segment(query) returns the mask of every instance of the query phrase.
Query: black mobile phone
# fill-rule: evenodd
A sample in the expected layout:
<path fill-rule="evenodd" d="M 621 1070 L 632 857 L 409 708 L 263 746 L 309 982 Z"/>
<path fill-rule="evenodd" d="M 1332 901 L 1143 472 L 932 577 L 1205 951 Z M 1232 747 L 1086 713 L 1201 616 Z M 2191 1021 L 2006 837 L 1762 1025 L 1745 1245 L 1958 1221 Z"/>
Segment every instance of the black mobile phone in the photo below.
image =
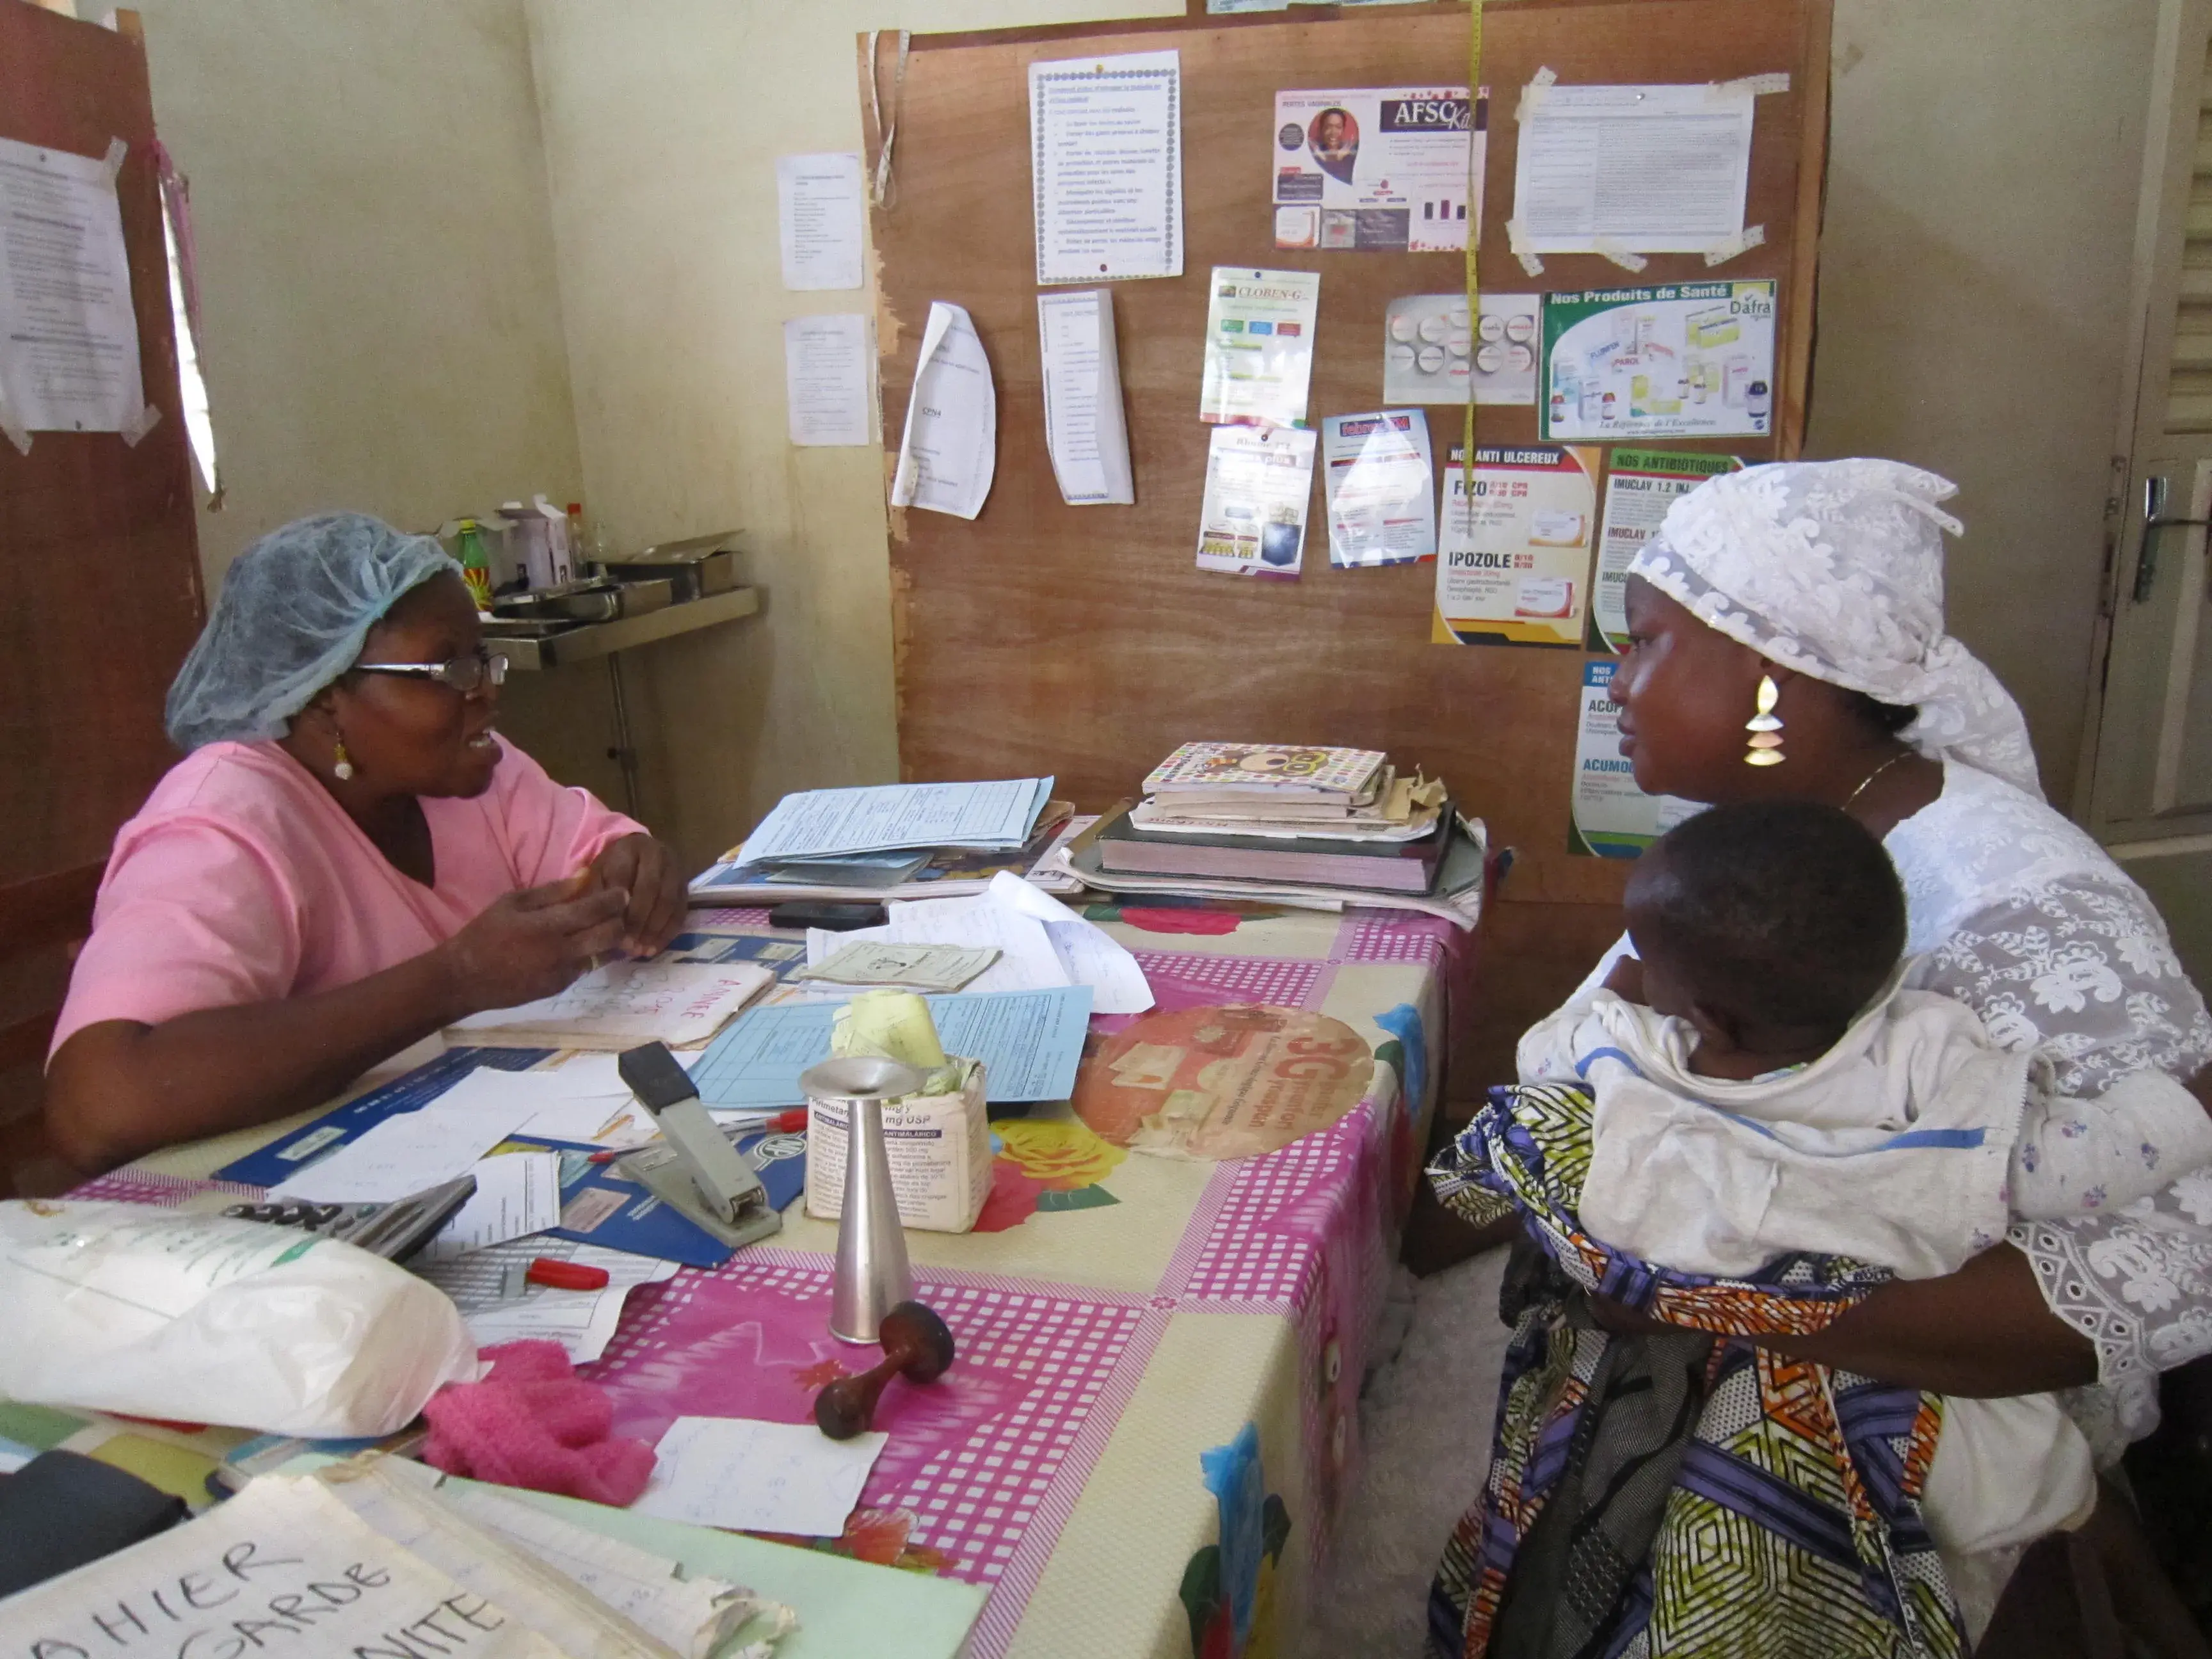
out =
<path fill-rule="evenodd" d="M 872 903 L 815 902 L 793 902 L 775 906 L 768 912 L 771 927 L 794 929 L 817 928 L 842 932 L 882 925 L 887 921 L 887 912 L 882 905 Z"/>

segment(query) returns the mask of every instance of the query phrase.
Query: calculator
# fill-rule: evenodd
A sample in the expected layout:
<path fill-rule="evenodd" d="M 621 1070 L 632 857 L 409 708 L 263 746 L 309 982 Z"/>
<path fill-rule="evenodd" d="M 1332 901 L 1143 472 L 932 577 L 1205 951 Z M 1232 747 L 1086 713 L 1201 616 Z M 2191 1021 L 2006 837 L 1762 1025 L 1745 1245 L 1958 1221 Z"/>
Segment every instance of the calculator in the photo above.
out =
<path fill-rule="evenodd" d="M 477 1183 L 472 1174 L 424 1189 L 397 1201 L 325 1204 L 289 1200 L 239 1203 L 222 1211 L 226 1216 L 299 1230 L 344 1242 L 393 1262 L 402 1261 L 422 1246 L 473 1196 Z"/>

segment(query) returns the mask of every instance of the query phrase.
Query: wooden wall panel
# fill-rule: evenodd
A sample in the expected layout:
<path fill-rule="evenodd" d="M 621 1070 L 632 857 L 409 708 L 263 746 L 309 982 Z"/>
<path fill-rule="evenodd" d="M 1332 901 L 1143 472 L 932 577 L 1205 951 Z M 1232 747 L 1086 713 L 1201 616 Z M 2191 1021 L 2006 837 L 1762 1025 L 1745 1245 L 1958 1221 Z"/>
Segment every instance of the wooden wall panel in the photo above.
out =
<path fill-rule="evenodd" d="M 99 156 L 118 137 L 130 147 L 118 180 L 140 343 L 144 392 L 161 417 L 134 449 L 115 434 L 36 433 L 27 457 L 0 439 L 0 779 L 7 833 L 0 837 L 0 886 L 106 859 L 114 833 L 175 757 L 161 726 L 166 688 L 199 629 L 204 607 L 153 149 L 155 130 L 144 50 L 139 40 L 15 0 L 0 0 L 0 137 Z"/>
<path fill-rule="evenodd" d="M 1057 773 L 1063 793 L 1093 808 L 1123 795 L 1176 743 L 1204 736 L 1368 745 L 1440 773 L 1522 857 L 1511 881 L 1515 898 L 1609 902 L 1619 895 L 1619 866 L 1568 854 L 1568 798 L 1582 653 L 1565 649 L 1429 645 L 1433 566 L 1339 571 L 1329 567 L 1317 483 L 1302 580 L 1291 584 L 1199 573 L 1193 561 L 1208 428 L 1197 419 L 1208 268 L 1218 264 L 1320 270 L 1322 283 L 1310 408 L 1312 417 L 1379 407 L 1383 307 L 1393 296 L 1462 287 L 1458 255 L 1275 252 L 1266 148 L 1278 88 L 1456 83 L 1466 76 L 1465 9 L 1427 6 L 1293 19 L 1189 19 L 916 39 L 898 96 L 893 195 L 874 215 L 886 462 L 896 454 L 923 323 L 933 298 L 967 307 L 991 357 L 1000 403 L 997 483 L 978 520 L 892 511 L 902 770 L 917 780 Z M 1765 459 L 1793 453 L 1803 425 L 1826 115 L 1828 0 L 1538 0 L 1486 8 L 1485 80 L 1492 91 L 1480 254 L 1485 288 L 1502 293 L 1705 277 L 1698 256 L 1656 254 L 1639 278 L 1593 256 L 1547 256 L 1541 278 L 1525 277 L 1508 249 L 1519 88 L 1544 64 L 1566 82 L 1701 82 L 1786 70 L 1791 90 L 1759 98 L 1746 222 L 1765 225 L 1767 243 L 1711 275 L 1781 280 L 1776 439 L 1689 444 Z M 1187 257 L 1182 278 L 1113 283 L 1138 504 L 1073 508 L 1060 502 L 1045 449 L 1036 316 L 1025 74 L 1030 61 L 1170 47 L 1182 53 Z M 1534 410 L 1483 408 L 1482 441 L 1534 441 Z M 889 100 L 896 46 L 862 40 L 863 108 L 871 69 Z M 1439 462 L 1461 430 L 1459 410 L 1429 410 Z"/>

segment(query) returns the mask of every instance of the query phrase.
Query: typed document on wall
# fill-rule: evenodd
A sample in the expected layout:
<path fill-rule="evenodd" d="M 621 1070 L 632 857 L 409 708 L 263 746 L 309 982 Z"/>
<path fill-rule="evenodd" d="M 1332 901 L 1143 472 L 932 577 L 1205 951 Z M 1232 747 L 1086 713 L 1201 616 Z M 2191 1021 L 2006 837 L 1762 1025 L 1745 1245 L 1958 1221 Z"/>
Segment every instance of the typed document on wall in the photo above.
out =
<path fill-rule="evenodd" d="M 1031 164 L 1038 280 L 1041 284 L 1181 276 L 1183 264 L 1180 53 L 1172 51 L 1036 64 L 1030 65 Z"/>

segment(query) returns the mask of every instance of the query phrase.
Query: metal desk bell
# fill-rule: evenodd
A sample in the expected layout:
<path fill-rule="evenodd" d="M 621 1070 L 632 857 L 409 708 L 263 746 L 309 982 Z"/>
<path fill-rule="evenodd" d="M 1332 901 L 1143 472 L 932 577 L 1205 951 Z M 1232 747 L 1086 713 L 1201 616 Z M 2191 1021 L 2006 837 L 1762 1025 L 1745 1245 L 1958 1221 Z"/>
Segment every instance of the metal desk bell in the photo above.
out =
<path fill-rule="evenodd" d="M 826 1060 L 807 1070 L 799 1082 L 811 1105 L 842 1109 L 848 1125 L 844 1188 L 834 1279 L 831 1334 L 843 1342 L 875 1345 L 885 1315 L 914 1295 L 914 1284 L 890 1173 L 882 1116 L 883 1103 L 918 1092 L 927 1079 L 914 1068 L 887 1058 L 860 1056 Z"/>

